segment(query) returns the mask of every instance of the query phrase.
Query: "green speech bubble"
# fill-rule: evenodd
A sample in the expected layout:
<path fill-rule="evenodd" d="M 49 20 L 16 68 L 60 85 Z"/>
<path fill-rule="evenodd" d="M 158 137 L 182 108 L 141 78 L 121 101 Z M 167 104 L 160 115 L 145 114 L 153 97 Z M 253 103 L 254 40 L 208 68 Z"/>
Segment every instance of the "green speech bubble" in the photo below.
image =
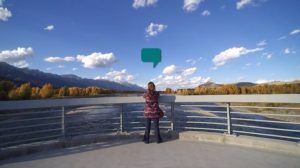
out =
<path fill-rule="evenodd" d="M 161 49 L 157 48 L 143 48 L 141 51 L 141 58 L 143 62 L 153 62 L 153 68 L 155 68 L 160 61 L 161 63 Z"/>

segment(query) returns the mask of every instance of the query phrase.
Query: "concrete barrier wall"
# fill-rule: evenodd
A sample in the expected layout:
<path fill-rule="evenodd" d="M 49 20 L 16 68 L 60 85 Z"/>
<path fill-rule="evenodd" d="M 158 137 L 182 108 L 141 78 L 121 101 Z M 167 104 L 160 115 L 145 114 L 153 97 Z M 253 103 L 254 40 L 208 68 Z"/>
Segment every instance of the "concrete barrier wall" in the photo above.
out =
<path fill-rule="evenodd" d="M 179 138 L 180 140 L 193 141 L 208 142 L 225 144 L 234 145 L 253 148 L 266 150 L 271 151 L 282 152 L 288 154 L 300 156 L 300 144 L 296 142 L 291 142 L 287 141 L 264 138 L 250 136 L 238 135 L 240 136 L 231 135 L 216 133 L 200 132 L 189 131 L 185 132 L 179 133 Z"/>

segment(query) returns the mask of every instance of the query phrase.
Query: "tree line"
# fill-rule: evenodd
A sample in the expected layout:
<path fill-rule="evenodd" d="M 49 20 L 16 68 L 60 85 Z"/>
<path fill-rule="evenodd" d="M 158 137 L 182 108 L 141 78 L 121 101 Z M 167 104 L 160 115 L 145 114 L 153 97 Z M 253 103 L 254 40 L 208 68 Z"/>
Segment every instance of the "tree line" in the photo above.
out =
<path fill-rule="evenodd" d="M 238 94 L 299 94 L 300 92 L 300 83 L 293 83 L 289 84 L 268 84 L 249 86 L 239 86 L 232 84 L 224 85 L 215 87 L 211 87 L 199 86 L 195 88 L 185 89 L 181 89 L 173 90 L 170 88 L 166 88 L 164 92 L 164 93 L 169 94 L 190 95 L 217 95 Z"/>
<path fill-rule="evenodd" d="M 46 83 L 41 87 L 33 87 L 28 83 L 21 84 L 20 86 L 16 86 L 12 81 L 4 80 L 0 80 L 0 100 L 18 100 L 33 99 L 54 98 L 66 97 L 89 96 L 97 96 L 103 94 L 109 94 L 116 93 L 116 91 L 114 90 L 106 89 L 98 87 L 93 87 L 95 86 L 83 88 L 79 87 L 66 87 L 54 88 L 52 84 L 50 83 Z"/>

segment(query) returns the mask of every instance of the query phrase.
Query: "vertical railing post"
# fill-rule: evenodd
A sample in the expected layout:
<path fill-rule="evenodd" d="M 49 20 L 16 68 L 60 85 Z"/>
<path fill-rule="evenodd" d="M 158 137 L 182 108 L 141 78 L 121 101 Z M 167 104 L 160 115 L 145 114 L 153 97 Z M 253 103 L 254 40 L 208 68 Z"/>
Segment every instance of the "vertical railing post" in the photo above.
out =
<path fill-rule="evenodd" d="M 174 102 L 171 102 L 171 109 L 170 114 L 171 112 L 170 116 L 171 118 L 170 117 L 171 127 L 171 131 L 174 131 Z"/>
<path fill-rule="evenodd" d="M 227 134 L 231 135 L 232 134 L 231 121 L 231 114 L 230 107 L 230 103 L 226 103 L 227 113 Z"/>
<path fill-rule="evenodd" d="M 124 104 L 120 104 L 120 132 L 123 132 L 124 131 L 123 126 L 123 116 Z"/>
<path fill-rule="evenodd" d="M 62 133 L 61 131 L 63 139 L 65 139 L 66 135 L 65 134 L 65 110 L 64 106 L 62 106 L 61 119 L 61 129 Z"/>

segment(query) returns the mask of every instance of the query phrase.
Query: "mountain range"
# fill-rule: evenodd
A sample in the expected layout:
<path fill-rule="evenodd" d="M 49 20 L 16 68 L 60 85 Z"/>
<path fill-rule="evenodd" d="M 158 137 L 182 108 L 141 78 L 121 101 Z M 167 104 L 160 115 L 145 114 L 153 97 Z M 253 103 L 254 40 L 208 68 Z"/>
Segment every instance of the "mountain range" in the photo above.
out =
<path fill-rule="evenodd" d="M 240 82 L 234 83 L 222 84 L 218 84 L 210 81 L 203 84 L 199 85 L 199 87 L 204 87 L 211 88 L 220 87 L 224 85 L 229 85 L 227 84 L 235 85 L 239 87 L 243 87 L 259 85 L 282 85 L 287 84 L 300 83 L 300 80 L 295 80 L 293 81 L 273 81 L 265 83 L 260 84 L 249 82 Z"/>
<path fill-rule="evenodd" d="M 17 85 L 24 84 L 22 83 L 30 82 L 31 86 L 37 86 L 41 87 L 46 83 L 51 83 L 55 87 L 61 87 L 65 86 L 70 87 L 86 87 L 95 86 L 107 89 L 110 89 L 122 91 L 144 91 L 145 89 L 137 85 L 125 82 L 124 83 L 120 83 L 112 81 L 101 79 L 97 80 L 85 78 L 82 78 L 73 74 L 58 75 L 56 74 L 43 72 L 39 70 L 35 69 L 23 68 L 19 68 L 11 65 L 5 62 L 0 62 L 0 80 L 9 80 L 13 82 Z"/>

